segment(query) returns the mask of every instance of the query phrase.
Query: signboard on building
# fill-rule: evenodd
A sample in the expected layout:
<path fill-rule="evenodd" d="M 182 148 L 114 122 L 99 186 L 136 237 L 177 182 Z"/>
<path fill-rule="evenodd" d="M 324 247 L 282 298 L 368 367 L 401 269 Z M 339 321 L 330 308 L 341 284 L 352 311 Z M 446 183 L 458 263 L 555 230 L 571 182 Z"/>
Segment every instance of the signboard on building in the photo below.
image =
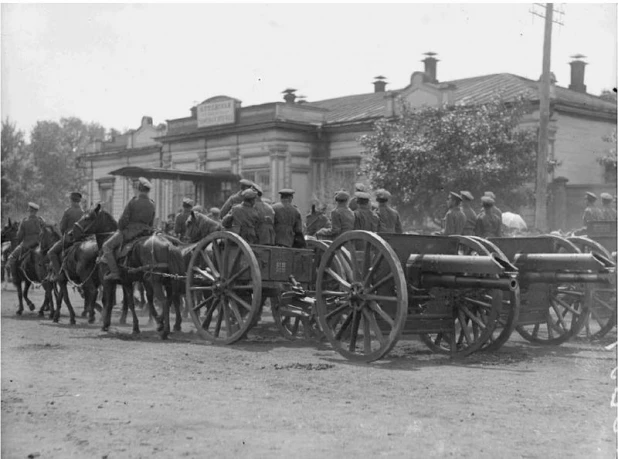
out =
<path fill-rule="evenodd" d="M 223 96 L 219 96 L 207 100 L 197 106 L 197 124 L 198 128 L 228 124 L 232 124 L 236 122 L 236 109 L 239 101 L 235 99 Z"/>

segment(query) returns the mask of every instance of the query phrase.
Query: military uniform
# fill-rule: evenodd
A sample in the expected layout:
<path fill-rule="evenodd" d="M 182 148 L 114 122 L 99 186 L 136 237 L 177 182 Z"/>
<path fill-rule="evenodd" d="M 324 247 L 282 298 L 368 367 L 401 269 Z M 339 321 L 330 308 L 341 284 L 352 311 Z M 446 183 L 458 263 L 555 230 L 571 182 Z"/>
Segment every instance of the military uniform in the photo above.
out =
<path fill-rule="evenodd" d="M 466 191 L 462 191 L 458 194 L 460 194 L 462 198 L 461 212 L 462 211 L 466 219 L 464 227 L 462 233 L 464 235 L 475 235 L 476 220 L 477 216 L 476 212 L 471 208 L 469 203 L 474 200 L 473 196 L 470 192 Z"/>
<path fill-rule="evenodd" d="M 20 222 L 16 238 L 18 245 L 11 253 L 9 256 L 9 265 L 13 274 L 16 275 L 17 262 L 26 250 L 36 247 L 39 243 L 39 236 L 41 228 L 45 221 L 40 217 L 34 214 L 31 214 Z M 29 203 L 28 208 L 38 211 L 39 207 L 36 203 Z"/>
<path fill-rule="evenodd" d="M 458 194 L 450 191 L 450 207 L 445 216 L 444 221 L 444 235 L 462 235 L 466 221 L 466 217 L 460 208 L 460 204 L 463 198 Z"/>
<path fill-rule="evenodd" d="M 502 233 L 502 220 L 496 213 L 492 211 L 492 206 L 488 207 L 484 206 L 481 212 L 477 216 L 475 230 L 475 234 L 480 237 L 486 238 L 491 237 L 501 237 Z M 485 203 L 493 204 L 493 199 L 487 196 L 484 196 L 480 199 Z"/>
<path fill-rule="evenodd" d="M 79 203 L 81 201 L 82 195 L 78 193 L 72 193 L 71 198 L 73 205 L 66 209 L 61 220 L 59 229 L 61 234 L 63 237 L 48 250 L 48 256 L 51 263 L 54 276 L 52 280 L 55 281 L 61 270 L 60 255 L 63 250 L 74 242 L 67 234 L 73 227 L 76 222 L 82 217 L 83 213 Z"/>
<path fill-rule="evenodd" d="M 258 213 L 259 219 L 256 231 L 257 231 L 258 243 L 264 245 L 275 245 L 275 232 L 274 227 L 275 213 L 273 207 L 262 201 L 258 195 L 254 206 Z"/>
<path fill-rule="evenodd" d="M 192 244 L 198 242 L 212 233 L 222 229 L 220 222 L 215 221 L 203 214 L 194 211 L 188 215 L 191 217 L 187 219 L 186 226 L 186 236 L 187 242 Z"/>
<path fill-rule="evenodd" d="M 317 232 L 323 228 L 328 227 L 329 223 L 328 217 L 321 211 L 316 211 L 315 213 L 311 213 L 306 216 L 306 228 L 305 233 L 309 236 L 314 236 Z"/>
<path fill-rule="evenodd" d="M 603 219 L 603 213 L 600 209 L 596 207 L 594 203 L 597 199 L 597 197 L 594 193 L 586 192 L 586 197 L 588 204 L 583 214 L 582 218 L 585 224 L 592 221 L 598 221 Z"/>
<path fill-rule="evenodd" d="M 283 189 L 278 192 L 285 201 L 276 203 L 272 206 L 274 213 L 275 245 L 287 247 L 301 247 L 306 246 L 302 230 L 302 218 L 300 213 L 296 207 L 286 200 L 286 196 L 292 196 L 294 191 L 290 189 Z"/>
<path fill-rule="evenodd" d="M 379 225 L 378 232 L 393 233 L 397 233 L 401 234 L 403 231 L 399 213 L 391 207 L 387 203 L 391 196 L 389 192 L 385 190 L 379 190 L 376 192 L 376 196 L 378 203 L 378 208 L 376 212 L 379 219 Z"/>
<path fill-rule="evenodd" d="M 377 232 L 380 225 L 379 217 L 371 210 L 369 202 L 370 196 L 364 192 L 358 192 L 356 195 L 358 207 L 354 212 L 355 219 L 354 226 L 354 230 L 362 230 L 374 232 Z"/>
<path fill-rule="evenodd" d="M 258 244 L 257 228 L 259 221 L 259 216 L 258 212 L 254 207 L 254 201 L 257 196 L 256 192 L 247 188 L 241 193 L 243 201 L 241 204 L 237 204 L 232 207 L 230 212 L 222 218 L 222 226 L 227 229 L 239 235 L 250 244 Z"/>
<path fill-rule="evenodd" d="M 102 251 L 105 258 L 110 269 L 110 273 L 106 276 L 106 280 L 116 279 L 120 279 L 119 272 L 114 253 L 121 245 L 149 232 L 153 229 L 155 213 L 155 205 L 154 201 L 150 199 L 146 193 L 151 189 L 150 183 L 144 178 L 140 178 L 140 194 L 132 198 L 126 206 L 118 222 L 118 230 L 103 244 Z"/>
<path fill-rule="evenodd" d="M 354 214 L 348 207 L 347 202 L 349 198 L 349 194 L 344 191 L 339 191 L 336 195 L 337 207 L 331 211 L 330 227 L 324 228 L 315 233 L 317 237 L 323 239 L 334 239 L 348 231 L 354 230 L 355 217 Z"/>
<path fill-rule="evenodd" d="M 234 194 L 229 197 L 222 207 L 220 213 L 220 218 L 223 219 L 231 210 L 233 206 L 240 204 L 243 202 L 242 192 L 247 189 L 252 188 L 255 184 L 247 179 L 240 180 L 241 190 Z"/>
<path fill-rule="evenodd" d="M 616 221 L 617 217 L 617 212 L 612 206 L 613 201 L 613 197 L 608 193 L 602 193 L 601 195 L 602 203 L 602 207 L 603 208 L 599 209 L 602 217 L 601 219 L 605 221 Z"/>

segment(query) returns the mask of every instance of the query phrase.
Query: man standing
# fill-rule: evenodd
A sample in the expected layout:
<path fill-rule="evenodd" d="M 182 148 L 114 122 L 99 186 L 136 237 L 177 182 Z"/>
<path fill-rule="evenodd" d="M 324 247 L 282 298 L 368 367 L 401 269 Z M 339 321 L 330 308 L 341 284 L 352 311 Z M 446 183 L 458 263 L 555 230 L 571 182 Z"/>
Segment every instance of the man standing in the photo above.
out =
<path fill-rule="evenodd" d="M 586 208 L 582 218 L 585 224 L 592 221 L 598 221 L 603 219 L 603 215 L 600 209 L 596 207 L 595 203 L 597 199 L 597 197 L 594 193 L 590 192 L 586 192 L 585 196 L 586 202 Z"/>
<path fill-rule="evenodd" d="M 178 213 L 175 219 L 174 230 L 175 235 L 181 240 L 184 241 L 184 238 L 186 230 L 186 221 L 192 210 L 194 205 L 194 201 L 188 197 L 184 197 L 182 204 L 182 212 Z"/>
<path fill-rule="evenodd" d="M 62 274 L 61 270 L 60 253 L 73 242 L 67 233 L 72 230 L 74 224 L 80 219 L 83 214 L 80 204 L 82 197 L 81 193 L 77 192 L 71 192 L 70 197 L 71 205 L 64 212 L 59 228 L 62 238 L 49 249 L 48 254 L 52 268 L 51 282 L 56 282 Z"/>
<path fill-rule="evenodd" d="M 258 239 L 256 229 L 259 222 L 259 217 L 258 212 L 254 207 L 255 201 L 257 194 L 252 188 L 246 188 L 241 193 L 242 203 L 234 205 L 229 213 L 224 216 L 221 223 L 223 227 L 241 236 L 248 244 L 258 244 Z"/>
<path fill-rule="evenodd" d="M 236 193 L 230 196 L 221 208 L 220 217 L 222 219 L 230 212 L 233 206 L 245 202 L 242 196 L 242 192 L 253 187 L 254 183 L 252 181 L 245 179 L 241 179 L 239 183 L 240 185 L 240 190 Z"/>
<path fill-rule="evenodd" d="M 293 189 L 281 189 L 279 192 L 280 198 L 280 202 L 276 203 L 272 206 L 274 214 L 275 245 L 287 247 L 305 248 L 306 244 L 302 230 L 302 218 L 300 213 L 296 207 L 292 204 L 293 196 L 295 192 Z"/>
<path fill-rule="evenodd" d="M 255 207 L 258 212 L 259 220 L 256 230 L 259 244 L 266 245 L 275 245 L 275 236 L 274 225 L 275 213 L 272 206 L 262 201 L 263 190 L 256 183 L 253 188 L 256 191 L 257 195 L 255 203 Z"/>
<path fill-rule="evenodd" d="M 456 193 L 450 192 L 447 204 L 449 209 L 445 215 L 444 224 L 444 235 L 459 235 L 463 234 L 463 230 L 466 222 L 466 217 L 459 207 L 462 200 L 462 197 Z"/>
<path fill-rule="evenodd" d="M 13 279 L 17 279 L 17 262 L 26 251 L 35 247 L 39 244 L 39 237 L 40 229 L 44 223 L 43 218 L 36 216 L 40 206 L 35 203 L 29 201 L 28 206 L 28 216 L 22 220 L 19 226 L 17 234 L 17 247 L 13 250 L 8 259 Z"/>
<path fill-rule="evenodd" d="M 501 237 L 502 233 L 502 223 L 501 219 L 495 211 L 493 210 L 494 202 L 492 198 L 488 196 L 483 196 L 481 199 L 483 208 L 477 217 L 475 231 L 476 235 L 484 238 L 493 237 Z"/>
<path fill-rule="evenodd" d="M 376 192 L 376 199 L 378 203 L 378 208 L 377 213 L 380 224 L 377 232 L 396 233 L 402 234 L 403 230 L 399 213 L 387 204 L 391 196 L 389 191 L 381 189 Z"/>
<path fill-rule="evenodd" d="M 116 281 L 121 280 L 120 273 L 115 256 L 115 252 L 122 244 L 130 241 L 146 233 L 152 232 L 155 214 L 155 202 L 149 198 L 149 193 L 151 189 L 151 183 L 145 178 L 140 176 L 138 186 L 138 192 L 137 196 L 133 197 L 126 206 L 118 222 L 118 229 L 102 246 L 103 257 L 109 268 L 110 272 L 105 275 L 104 280 L 109 281 Z"/>
<path fill-rule="evenodd" d="M 306 216 L 306 228 L 305 233 L 309 236 L 315 236 L 316 233 L 323 228 L 328 227 L 329 223 L 328 217 L 325 214 L 326 209 L 326 205 L 318 203 L 317 205 L 312 205 L 312 212 Z"/>
<path fill-rule="evenodd" d="M 607 221 L 617 221 L 617 213 L 613 206 L 613 197 L 608 193 L 602 193 L 601 195 L 602 205 L 602 209 L 600 209 L 602 214 L 602 220 Z"/>
<path fill-rule="evenodd" d="M 473 209 L 471 208 L 471 204 L 474 198 L 472 194 L 468 191 L 461 191 L 460 194 L 462 198 L 461 209 L 466 219 L 463 230 L 462 235 L 475 235 L 476 219 L 477 215 Z"/>
<path fill-rule="evenodd" d="M 355 192 L 354 196 L 349 202 L 349 207 L 353 212 L 357 210 L 358 208 L 357 197 L 357 193 L 362 192 L 367 192 L 367 188 L 365 184 L 361 183 L 356 183 L 355 186 Z"/>
<path fill-rule="evenodd" d="M 494 193 L 490 191 L 485 191 L 484 195 L 489 197 L 493 200 L 494 204 L 492 208 L 492 210 L 500 219 L 500 223 L 502 220 L 502 214 L 501 210 L 497 207 L 495 206 L 496 198 L 495 194 Z"/>
<path fill-rule="evenodd" d="M 346 191 L 342 190 L 335 193 L 335 199 L 337 207 L 331 211 L 331 227 L 320 229 L 315 235 L 320 239 L 328 239 L 333 240 L 338 237 L 338 236 L 354 229 L 355 216 L 348 206 L 349 195 Z"/>
<path fill-rule="evenodd" d="M 220 209 L 216 207 L 213 207 L 209 209 L 209 213 L 206 215 L 212 220 L 220 222 L 221 220 L 220 216 L 221 212 L 221 210 Z"/>
<path fill-rule="evenodd" d="M 369 203 L 370 199 L 369 193 L 363 192 L 357 192 L 355 195 L 357 201 L 358 207 L 354 212 L 355 219 L 354 224 L 354 230 L 362 230 L 374 232 L 377 232 L 380 225 L 380 221 L 377 215 L 372 210 Z"/>

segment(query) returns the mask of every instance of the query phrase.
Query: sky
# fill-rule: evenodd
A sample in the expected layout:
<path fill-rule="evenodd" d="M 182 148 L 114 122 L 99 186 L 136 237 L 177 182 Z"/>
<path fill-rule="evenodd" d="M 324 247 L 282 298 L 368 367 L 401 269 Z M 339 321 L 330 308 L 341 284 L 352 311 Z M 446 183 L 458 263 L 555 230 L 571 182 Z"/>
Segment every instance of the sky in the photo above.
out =
<path fill-rule="evenodd" d="M 292 87 L 309 102 L 348 95 L 373 92 L 374 76 L 386 75 L 389 89 L 405 88 L 413 71 L 423 71 L 423 53 L 430 51 L 438 54 L 437 78 L 443 81 L 503 72 L 538 80 L 542 67 L 544 20 L 529 11 L 544 12 L 542 7 L 532 3 L 498 4 L 317 4 L 211 4 L 1 4 L 1 114 L 27 133 L 40 120 L 58 121 L 62 117 L 74 116 L 122 131 L 139 127 L 141 116 L 153 116 L 155 124 L 190 115 L 190 107 L 212 96 L 225 95 L 242 100 L 243 107 L 282 100 L 282 90 Z M 554 14 L 564 25 L 553 24 L 551 65 L 559 86 L 569 87 L 571 56 L 578 53 L 587 56 L 585 84 L 592 95 L 616 86 L 617 22 L 616 4 L 567 4 L 554 4 L 563 14 Z"/>

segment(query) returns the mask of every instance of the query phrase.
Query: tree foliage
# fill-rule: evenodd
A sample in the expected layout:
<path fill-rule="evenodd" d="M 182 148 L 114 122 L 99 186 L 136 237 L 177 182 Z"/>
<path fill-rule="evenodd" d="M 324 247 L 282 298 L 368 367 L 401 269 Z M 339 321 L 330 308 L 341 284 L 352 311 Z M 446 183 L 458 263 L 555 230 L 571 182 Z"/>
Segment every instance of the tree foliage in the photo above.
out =
<path fill-rule="evenodd" d="M 403 213 L 412 216 L 417 223 L 424 224 L 428 218 L 436 222 L 440 221 L 446 212 L 446 200 L 449 191 L 469 190 L 477 199 L 484 191 L 491 190 L 498 196 L 498 203 L 502 209 L 516 209 L 520 206 L 529 203 L 532 193 L 522 185 L 534 181 L 536 170 L 536 132 L 521 128 L 521 122 L 527 108 L 523 99 L 509 104 L 496 100 L 486 104 L 475 106 L 427 107 L 412 109 L 404 103 L 401 107 L 401 115 L 391 120 L 384 119 L 376 123 L 372 134 L 361 137 L 360 142 L 364 149 L 364 160 L 360 171 L 370 179 L 374 188 L 387 188 L 393 195 L 394 201 Z"/>
<path fill-rule="evenodd" d="M 617 131 L 615 128 L 614 131 L 608 136 L 603 137 L 603 141 L 610 144 L 609 145 L 608 149 L 603 156 L 597 158 L 597 162 L 604 166 L 609 174 L 615 174 L 617 169 L 618 162 L 617 149 Z"/>

